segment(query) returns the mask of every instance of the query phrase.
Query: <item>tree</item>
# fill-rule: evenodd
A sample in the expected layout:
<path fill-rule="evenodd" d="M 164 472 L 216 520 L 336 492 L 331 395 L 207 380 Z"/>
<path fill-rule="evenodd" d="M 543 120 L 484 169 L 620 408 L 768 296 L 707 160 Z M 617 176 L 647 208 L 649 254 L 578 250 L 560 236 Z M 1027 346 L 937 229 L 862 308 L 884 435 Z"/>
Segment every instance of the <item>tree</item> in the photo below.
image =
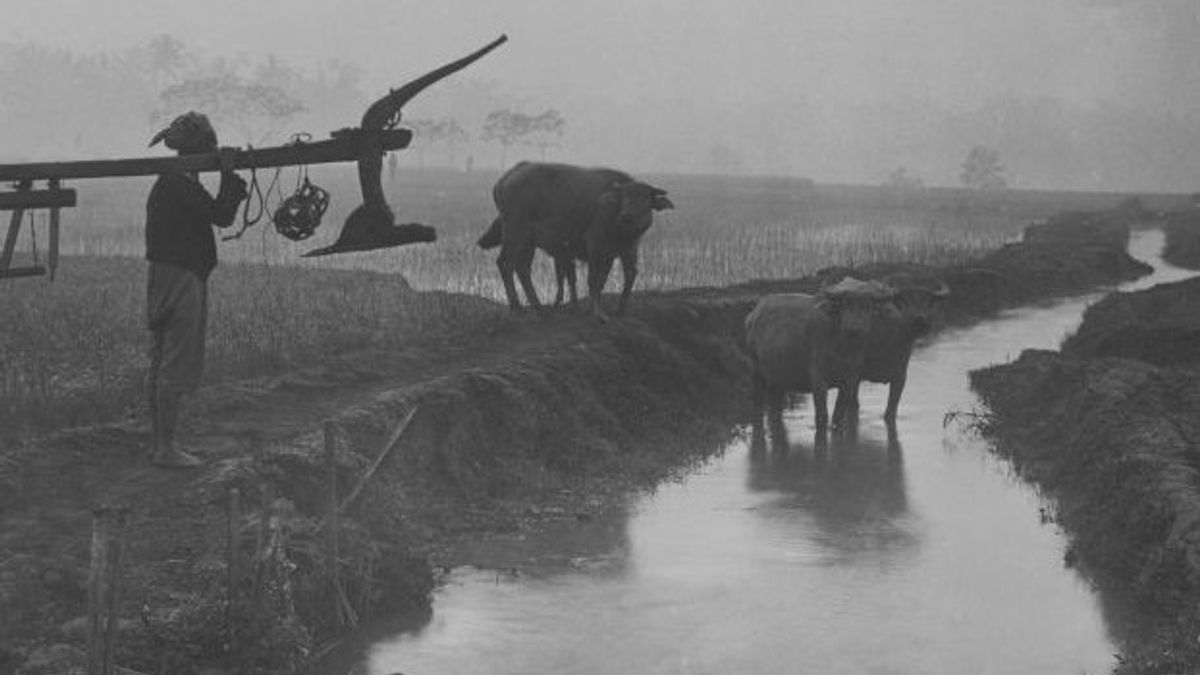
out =
<path fill-rule="evenodd" d="M 885 183 L 887 187 L 903 190 L 916 190 L 924 187 L 924 182 L 918 175 L 911 171 L 906 167 L 901 166 L 890 173 Z"/>
<path fill-rule="evenodd" d="M 532 118 L 529 123 L 531 139 L 531 144 L 539 148 L 542 160 L 546 159 L 546 148 L 558 145 L 558 140 L 562 137 L 565 127 L 565 121 L 557 110 L 549 109 L 541 114 Z"/>
<path fill-rule="evenodd" d="M 421 119 L 407 120 L 403 123 L 414 131 L 414 146 L 418 152 L 419 164 L 423 169 L 425 160 L 424 152 L 425 148 L 437 145 L 444 145 L 451 148 L 470 139 L 465 129 L 454 119 L 448 118 L 440 119 Z M 448 164 L 453 165 L 454 161 L 451 153 Z"/>
<path fill-rule="evenodd" d="M 994 190 L 1007 188 L 1007 181 L 1004 175 L 1004 167 L 1000 159 L 1000 154 L 997 150 L 981 145 L 977 145 L 970 150 L 961 167 L 960 178 L 961 183 L 968 188 Z"/>
<path fill-rule="evenodd" d="M 506 166 L 506 155 L 508 147 L 519 142 L 529 143 L 540 148 L 544 160 L 546 148 L 556 144 L 555 139 L 562 136 L 565 123 L 559 112 L 553 109 L 549 109 L 539 115 L 533 116 L 507 109 L 493 110 L 484 121 L 481 139 L 485 141 L 495 140 L 501 144 L 501 164 Z"/>
<path fill-rule="evenodd" d="M 484 142 L 494 140 L 500 143 L 501 147 L 500 163 L 502 168 L 507 166 L 506 155 L 508 147 L 518 139 L 522 133 L 516 112 L 505 109 L 499 109 L 489 113 L 484 121 L 481 138 Z"/>
<path fill-rule="evenodd" d="M 161 106 L 152 113 L 152 121 L 161 124 L 188 110 L 198 110 L 212 117 L 215 124 L 230 123 L 251 143 L 258 143 L 275 133 L 278 124 L 305 110 L 305 105 L 279 87 L 246 81 L 232 74 L 221 74 L 216 76 L 190 79 L 168 87 L 160 93 Z"/>
<path fill-rule="evenodd" d="M 141 66 L 155 91 L 160 91 L 168 85 L 179 82 L 187 71 L 195 65 L 186 45 L 181 41 L 168 34 L 160 34 L 140 49 L 141 53 L 137 55 Z"/>

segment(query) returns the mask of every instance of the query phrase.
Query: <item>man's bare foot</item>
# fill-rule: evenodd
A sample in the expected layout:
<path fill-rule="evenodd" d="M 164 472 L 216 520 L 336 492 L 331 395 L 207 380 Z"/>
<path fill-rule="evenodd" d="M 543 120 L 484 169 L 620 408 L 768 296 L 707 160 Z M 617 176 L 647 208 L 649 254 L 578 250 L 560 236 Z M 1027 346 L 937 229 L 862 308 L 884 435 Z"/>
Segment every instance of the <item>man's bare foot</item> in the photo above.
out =
<path fill-rule="evenodd" d="M 149 460 L 152 465 L 160 468 L 173 469 L 187 469 L 199 467 L 205 463 L 201 459 L 192 454 L 182 450 L 173 448 L 168 450 L 160 450 L 151 454 Z"/>

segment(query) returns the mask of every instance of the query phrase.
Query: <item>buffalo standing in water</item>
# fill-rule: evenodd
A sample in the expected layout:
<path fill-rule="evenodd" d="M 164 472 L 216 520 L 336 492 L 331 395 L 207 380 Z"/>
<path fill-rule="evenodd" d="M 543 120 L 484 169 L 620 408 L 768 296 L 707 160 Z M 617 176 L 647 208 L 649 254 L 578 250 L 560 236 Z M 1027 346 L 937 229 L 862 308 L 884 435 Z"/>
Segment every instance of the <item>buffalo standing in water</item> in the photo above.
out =
<path fill-rule="evenodd" d="M 761 299 L 745 319 L 746 344 L 753 364 L 753 384 L 755 424 L 760 423 L 764 405 L 771 424 L 780 429 L 785 395 L 795 392 L 812 394 L 816 432 L 822 435 L 828 427 L 827 391 L 833 387 L 852 386 L 856 392 L 863 365 L 868 336 L 873 320 L 882 312 L 896 312 L 889 302 L 895 291 L 883 283 L 845 279 L 815 295 L 797 293 L 768 295 Z"/>
<path fill-rule="evenodd" d="M 621 259 L 624 281 L 617 314 L 624 313 L 637 273 L 639 240 L 652 224 L 654 211 L 673 208 L 665 190 L 635 180 L 623 172 L 601 168 L 583 168 L 562 164 L 521 162 L 504 174 L 493 187 L 493 196 L 499 215 L 478 242 L 483 249 L 501 247 L 497 262 L 511 310 L 519 310 L 520 303 L 513 279 L 515 273 L 523 288 L 529 305 L 535 309 L 541 308 L 531 277 L 531 267 L 535 249 L 540 248 L 554 259 L 558 286 L 555 305 L 562 302 L 564 280 L 569 284 L 572 304 L 577 303 L 575 259 L 586 261 L 588 266 L 588 291 L 593 313 L 602 320 L 608 318 L 600 303 L 600 295 L 616 258 Z"/>
<path fill-rule="evenodd" d="M 857 377 L 840 384 L 833 417 L 835 425 L 849 425 L 858 412 L 858 385 L 863 380 L 890 385 L 884 419 L 889 426 L 895 423 L 899 402 L 906 384 L 909 361 L 916 341 L 931 330 L 933 316 L 939 306 L 950 294 L 949 288 L 942 282 L 934 278 L 919 278 L 909 273 L 901 272 L 884 277 L 882 281 L 896 291 L 891 303 L 895 311 L 880 312 L 873 319 L 866 339 L 861 368 Z"/>

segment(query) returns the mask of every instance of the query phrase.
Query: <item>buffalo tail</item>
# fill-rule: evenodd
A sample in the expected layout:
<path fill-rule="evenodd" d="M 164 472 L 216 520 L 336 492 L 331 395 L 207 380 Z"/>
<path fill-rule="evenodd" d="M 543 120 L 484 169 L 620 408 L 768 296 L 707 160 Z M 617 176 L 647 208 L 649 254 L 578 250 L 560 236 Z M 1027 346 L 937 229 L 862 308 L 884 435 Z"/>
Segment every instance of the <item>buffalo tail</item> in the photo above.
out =
<path fill-rule="evenodd" d="M 484 249 L 490 249 L 500 246 L 502 242 L 502 225 L 501 220 L 498 216 L 492 223 L 488 230 L 477 240 L 477 244 Z"/>

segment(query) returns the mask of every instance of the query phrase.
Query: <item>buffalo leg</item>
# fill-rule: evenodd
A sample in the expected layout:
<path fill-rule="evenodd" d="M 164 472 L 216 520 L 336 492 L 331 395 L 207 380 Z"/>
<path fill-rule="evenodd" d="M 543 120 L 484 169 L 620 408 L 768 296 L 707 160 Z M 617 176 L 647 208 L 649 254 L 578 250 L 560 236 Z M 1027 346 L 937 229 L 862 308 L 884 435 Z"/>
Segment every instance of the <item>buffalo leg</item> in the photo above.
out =
<path fill-rule="evenodd" d="M 861 380 L 856 378 L 850 378 L 846 385 L 846 389 L 849 395 L 843 414 L 843 418 L 840 422 L 840 428 L 851 434 L 856 434 L 860 408 L 858 393 L 860 388 Z"/>
<path fill-rule="evenodd" d="M 761 417 L 752 425 L 749 447 L 749 454 L 751 458 L 756 459 L 762 458 L 766 454 L 767 444 L 767 439 L 762 422 Z"/>
<path fill-rule="evenodd" d="M 770 428 L 771 446 L 776 452 L 786 452 L 788 448 L 788 442 L 786 428 L 783 420 L 784 392 L 768 387 L 765 392 L 766 396 L 767 421 Z"/>
<path fill-rule="evenodd" d="M 514 262 L 514 266 L 516 274 L 524 291 L 529 306 L 535 310 L 540 311 L 542 307 L 537 295 L 536 289 L 533 284 L 531 274 L 532 262 L 535 251 L 535 249 L 531 246 L 526 249 L 522 249 L 519 255 Z"/>
<path fill-rule="evenodd" d="M 761 375 L 758 374 L 756 365 L 755 371 L 752 376 L 752 382 L 751 401 L 756 423 L 761 421 L 761 417 L 764 411 L 764 407 L 766 402 L 766 384 Z"/>
<path fill-rule="evenodd" d="M 636 248 L 633 248 L 624 252 L 620 256 L 623 273 L 623 286 L 617 311 L 618 315 L 623 315 L 625 311 L 635 280 L 638 274 L 638 252 Z"/>
<path fill-rule="evenodd" d="M 553 304 L 556 308 L 562 304 L 564 293 L 564 285 L 566 273 L 565 268 L 565 264 L 562 260 L 555 258 L 554 265 L 556 281 L 556 291 Z"/>
<path fill-rule="evenodd" d="M 846 412 L 847 401 L 848 395 L 848 389 L 844 386 L 838 388 L 833 413 L 833 422 L 835 427 L 841 425 Z"/>
<path fill-rule="evenodd" d="M 901 374 L 894 378 L 890 385 L 887 404 L 884 415 L 885 422 L 894 423 L 896 420 L 899 402 L 906 384 L 906 374 Z"/>
<path fill-rule="evenodd" d="M 576 287 L 576 273 L 575 262 L 573 258 L 556 258 L 554 262 L 556 277 L 556 293 L 554 303 L 556 307 L 562 304 L 564 297 L 564 283 L 570 286 L 571 301 L 572 307 L 577 303 Z"/>
<path fill-rule="evenodd" d="M 761 432 L 763 425 L 763 417 L 766 405 L 766 384 L 762 377 L 757 371 L 757 365 L 752 375 L 751 401 L 752 411 L 752 430 Z"/>
<path fill-rule="evenodd" d="M 589 260 L 588 267 L 588 276 L 589 296 L 593 314 L 602 321 L 607 320 L 607 315 L 601 304 L 601 293 L 609 275 L 613 262 L 612 258 Z"/>
<path fill-rule="evenodd" d="M 508 247 L 503 247 L 497 259 L 497 265 L 505 290 L 510 310 L 515 311 L 519 311 L 521 307 L 519 299 L 513 278 L 515 270 L 512 252 Z"/>
<path fill-rule="evenodd" d="M 813 381 L 812 396 L 814 412 L 814 423 L 817 434 L 825 434 L 828 428 L 829 418 L 827 399 L 828 388 L 825 383 Z"/>
<path fill-rule="evenodd" d="M 833 423 L 835 427 L 847 427 L 856 423 L 859 411 L 858 384 L 847 384 L 838 388 L 833 414 Z"/>
<path fill-rule="evenodd" d="M 578 304 L 577 283 L 576 264 L 573 258 L 570 263 L 569 272 L 567 279 L 569 290 L 571 307 L 575 308 Z"/>
<path fill-rule="evenodd" d="M 763 419 L 765 400 L 765 384 L 758 372 L 756 367 L 752 375 L 751 405 L 752 409 L 751 428 L 751 439 L 750 448 L 751 454 L 755 456 L 761 454 L 765 448 L 765 433 Z"/>

